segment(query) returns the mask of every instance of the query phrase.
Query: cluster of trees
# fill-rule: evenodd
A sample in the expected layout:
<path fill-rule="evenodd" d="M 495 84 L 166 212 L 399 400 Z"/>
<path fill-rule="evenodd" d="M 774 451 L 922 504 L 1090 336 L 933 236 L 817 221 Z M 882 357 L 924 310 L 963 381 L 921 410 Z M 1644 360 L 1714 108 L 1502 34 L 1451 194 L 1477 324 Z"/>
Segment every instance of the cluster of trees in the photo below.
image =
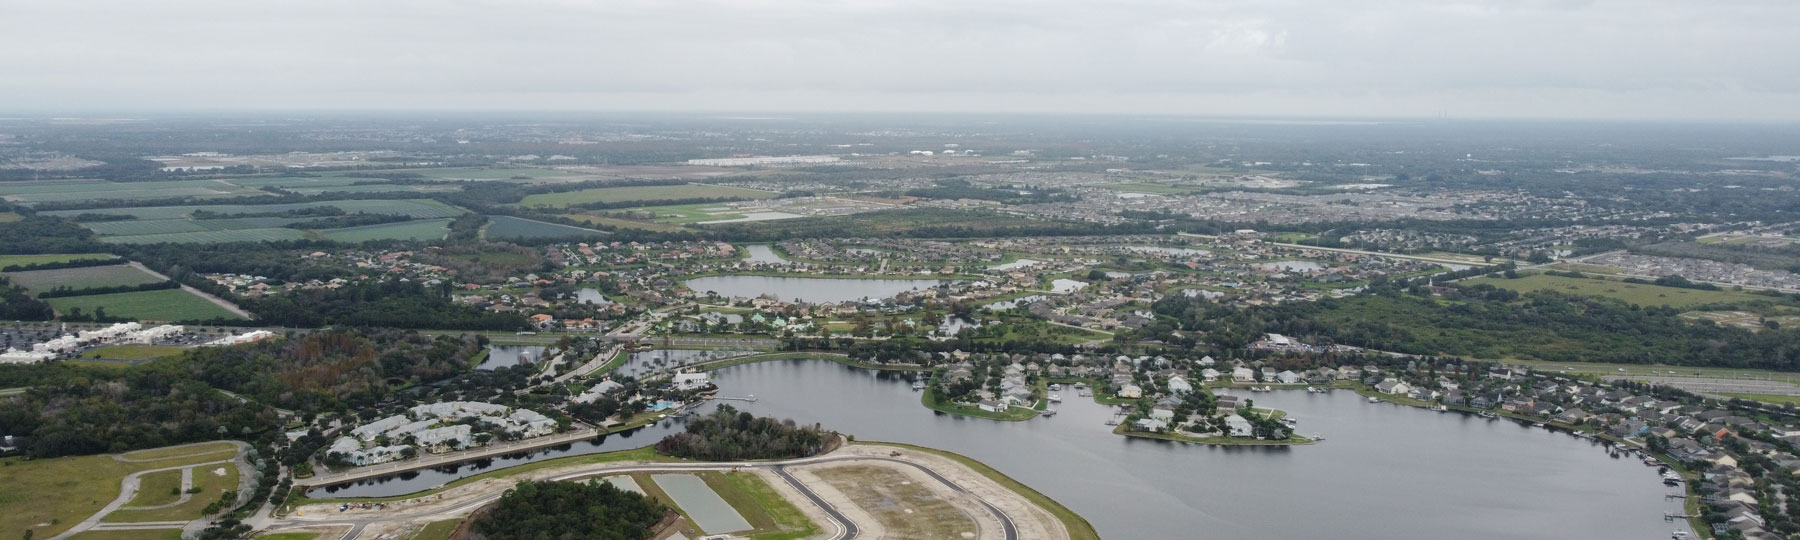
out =
<path fill-rule="evenodd" d="M 13 283 L 7 278 L 0 276 L 0 319 L 7 320 L 30 320 L 34 321 L 49 320 L 54 317 L 54 310 L 47 304 L 30 294 L 28 290 Z"/>
<path fill-rule="evenodd" d="M 184 359 L 189 375 L 212 386 L 233 391 L 277 407 L 299 410 L 324 410 L 345 407 L 361 408 L 389 398 L 397 387 L 438 381 L 467 371 L 472 359 L 483 351 L 487 341 L 478 335 L 429 337 L 400 330 L 324 330 L 283 340 L 269 340 L 241 346 L 203 348 L 190 351 Z"/>
<path fill-rule="evenodd" d="M 77 289 L 65 285 L 54 287 L 50 290 L 39 292 L 37 298 L 54 298 L 118 293 L 175 289 L 180 288 L 180 284 L 173 280 L 164 280 L 162 281 L 132 285 L 122 285 L 99 287 L 90 287 Z"/>
<path fill-rule="evenodd" d="M 713 413 L 689 421 L 686 432 L 667 436 L 656 445 L 657 451 L 670 456 L 709 461 L 726 461 L 750 459 L 787 459 L 811 456 L 823 451 L 829 439 L 828 433 L 817 426 L 805 427 L 797 426 L 791 419 L 778 421 L 772 418 L 759 418 L 748 412 L 741 412 L 728 405 L 721 405 Z"/>
<path fill-rule="evenodd" d="M 90 259 L 76 259 L 64 261 L 55 261 L 39 263 L 19 264 L 8 265 L 0 269 L 0 271 L 9 272 L 77 268 L 120 265 L 128 264 L 129 260 L 117 258 L 92 258 Z"/>
<path fill-rule="evenodd" d="M 359 213 L 313 219 L 289 224 L 284 226 L 286 228 L 306 230 L 313 229 L 330 229 L 372 225 L 410 221 L 412 217 L 404 215 L 357 212 Z"/>
<path fill-rule="evenodd" d="M 241 299 L 240 305 L 259 315 L 258 324 L 300 327 L 338 326 L 473 330 L 523 330 L 530 327 L 523 315 L 516 313 L 499 313 L 452 301 L 447 283 L 439 287 L 428 287 L 418 283 L 394 280 L 353 283 L 337 289 L 321 288 L 294 291 L 289 294 Z"/>
<path fill-rule="evenodd" d="M 1372 288 L 1373 294 L 1347 298 L 1242 308 L 1209 303 L 1203 299 L 1172 296 L 1153 304 L 1153 309 L 1184 331 L 1198 331 L 1209 344 L 1238 349 L 1270 332 L 1302 337 L 1312 342 L 1344 344 L 1380 350 L 1425 355 L 1449 355 L 1492 359 L 1512 356 L 1564 362 L 1604 362 L 1736 367 L 1800 371 L 1800 333 L 1793 330 L 1752 331 L 1683 319 L 1680 310 L 1666 307 L 1640 307 L 1615 300 L 1538 291 L 1522 294 L 1485 285 L 1462 286 L 1456 303 L 1446 303 L 1420 289 L 1392 283 Z"/>
<path fill-rule="evenodd" d="M 586 482 L 559 482 L 543 481 L 525 482 L 509 490 L 492 506 L 476 517 L 472 525 L 474 530 L 489 540 L 600 539 L 615 540 L 639 540 L 650 536 L 652 528 L 673 512 L 669 508 L 645 496 L 619 489 L 604 481 L 590 480 Z"/>
<path fill-rule="evenodd" d="M 271 410 L 226 396 L 207 383 L 191 376 L 185 361 L 158 361 L 125 370 L 87 368 L 61 363 L 27 366 L 0 366 L 0 387 L 31 386 L 25 393 L 0 401 L 0 433 L 26 436 L 23 450 L 34 458 L 122 451 L 225 438 L 249 438 L 280 424 Z"/>

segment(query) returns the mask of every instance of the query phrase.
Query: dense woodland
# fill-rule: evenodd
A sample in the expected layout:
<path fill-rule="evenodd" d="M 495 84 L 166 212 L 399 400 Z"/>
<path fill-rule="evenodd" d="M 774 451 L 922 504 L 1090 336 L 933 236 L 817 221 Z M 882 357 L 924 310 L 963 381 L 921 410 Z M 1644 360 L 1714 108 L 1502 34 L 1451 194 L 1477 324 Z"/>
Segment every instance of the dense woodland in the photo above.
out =
<path fill-rule="evenodd" d="M 249 404 L 217 392 L 205 382 L 191 377 L 187 363 L 178 360 L 153 362 L 130 369 L 90 369 L 64 364 L 33 366 L 0 366 L 0 387 L 32 386 L 25 394 L 0 401 L 0 433 L 25 436 L 24 452 L 36 458 L 113 452 L 224 438 L 251 439 L 280 425 L 273 411 L 256 404 Z"/>
<path fill-rule="evenodd" d="M 791 420 L 777 420 L 739 411 L 728 405 L 720 405 L 713 413 L 690 420 L 684 433 L 667 436 L 655 446 L 657 451 L 670 456 L 709 461 L 726 461 L 750 459 L 787 459 L 804 457 L 819 454 L 830 440 L 830 434 L 817 426 L 807 427 L 798 426 Z"/>
<path fill-rule="evenodd" d="M 472 525 L 473 530 L 489 540 L 641 540 L 650 536 L 651 529 L 673 511 L 646 496 L 619 489 L 604 481 L 590 480 L 586 482 L 558 482 L 544 481 L 524 482 L 509 490 L 495 503 L 480 513 Z"/>
<path fill-rule="evenodd" d="M 1148 331 L 1154 334 L 1176 329 L 1201 331 L 1204 341 L 1226 348 L 1240 348 L 1272 332 L 1312 341 L 1341 344 L 1402 353 L 1497 359 L 1513 357 L 1569 362 L 1660 363 L 1674 365 L 1740 367 L 1800 371 L 1800 337 L 1794 329 L 1753 331 L 1680 318 L 1681 310 L 1662 307 L 1641 307 L 1614 300 L 1540 291 L 1523 294 L 1486 285 L 1458 287 L 1450 300 L 1414 287 L 1409 290 L 1392 283 L 1363 296 L 1245 308 L 1236 308 L 1173 295 L 1154 304 L 1155 311 L 1166 318 Z"/>
<path fill-rule="evenodd" d="M 365 330 L 356 332 L 332 330 L 311 333 L 281 340 L 268 340 L 243 346 L 193 349 L 184 359 L 189 375 L 219 388 L 226 389 L 280 408 L 302 410 L 359 409 L 386 399 L 399 387 L 442 380 L 467 371 L 473 358 L 484 350 L 485 340 L 478 336 L 456 337 L 446 336 L 432 337 L 396 330 Z"/>
<path fill-rule="evenodd" d="M 50 306 L 31 294 L 28 290 L 13 283 L 4 277 L 0 277 L 0 320 L 42 321 L 53 319 L 54 311 Z"/>

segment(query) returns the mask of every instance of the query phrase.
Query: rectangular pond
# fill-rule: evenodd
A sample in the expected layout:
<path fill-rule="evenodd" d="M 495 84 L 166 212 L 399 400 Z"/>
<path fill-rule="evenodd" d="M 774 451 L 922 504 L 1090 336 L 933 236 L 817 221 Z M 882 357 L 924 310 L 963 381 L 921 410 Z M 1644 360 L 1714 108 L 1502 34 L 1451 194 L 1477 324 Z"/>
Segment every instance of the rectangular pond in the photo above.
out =
<path fill-rule="evenodd" d="M 751 529 L 750 524 L 733 508 L 699 477 L 691 474 L 658 474 L 651 477 L 696 524 L 701 530 L 711 534 L 717 534 Z"/>

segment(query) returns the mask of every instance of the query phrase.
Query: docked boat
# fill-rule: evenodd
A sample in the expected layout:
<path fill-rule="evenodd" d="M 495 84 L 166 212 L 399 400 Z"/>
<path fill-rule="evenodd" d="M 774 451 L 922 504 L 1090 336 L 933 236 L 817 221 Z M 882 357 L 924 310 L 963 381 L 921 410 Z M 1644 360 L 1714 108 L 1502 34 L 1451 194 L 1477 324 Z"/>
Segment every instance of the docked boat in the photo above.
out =
<path fill-rule="evenodd" d="M 923 390 L 927 385 L 922 381 L 915 381 L 911 386 L 912 389 L 916 391 L 919 390 Z"/>
<path fill-rule="evenodd" d="M 1281 419 L 1282 423 L 1290 427 L 1297 425 L 1297 419 L 1290 417 L 1285 417 Z"/>
<path fill-rule="evenodd" d="M 1056 383 L 1049 384 L 1049 390 L 1056 391 L 1060 391 L 1062 388 L 1060 384 Z"/>
<path fill-rule="evenodd" d="M 1541 422 L 1537 422 L 1539 423 L 1535 423 L 1531 424 L 1532 427 L 1536 427 L 1541 428 L 1546 426 L 1547 425 Z"/>
<path fill-rule="evenodd" d="M 1381 401 L 1378 397 L 1371 396 L 1366 399 L 1370 403 L 1378 403 Z"/>
<path fill-rule="evenodd" d="M 1073 383 L 1072 387 L 1078 390 L 1083 390 L 1087 388 L 1087 384 L 1080 382 L 1076 382 L 1078 383 Z"/>
<path fill-rule="evenodd" d="M 1448 407 L 1445 405 L 1439 405 L 1433 409 L 1437 412 L 1441 413 L 1445 413 L 1449 411 Z"/>
<path fill-rule="evenodd" d="M 1483 411 L 1477 415 L 1487 419 L 1497 419 L 1499 416 L 1491 411 Z"/>
<path fill-rule="evenodd" d="M 1311 386 L 1307 386 L 1306 391 L 1309 393 L 1318 393 L 1319 389 L 1315 387 Z"/>
<path fill-rule="evenodd" d="M 1052 403 L 1059 403 L 1063 400 L 1059 395 L 1055 394 L 1051 394 L 1047 396 L 1048 401 Z"/>
<path fill-rule="evenodd" d="M 1041 412 L 1041 415 L 1048 417 L 1052 417 L 1057 413 L 1057 409 L 1053 408 L 1048 408 Z"/>

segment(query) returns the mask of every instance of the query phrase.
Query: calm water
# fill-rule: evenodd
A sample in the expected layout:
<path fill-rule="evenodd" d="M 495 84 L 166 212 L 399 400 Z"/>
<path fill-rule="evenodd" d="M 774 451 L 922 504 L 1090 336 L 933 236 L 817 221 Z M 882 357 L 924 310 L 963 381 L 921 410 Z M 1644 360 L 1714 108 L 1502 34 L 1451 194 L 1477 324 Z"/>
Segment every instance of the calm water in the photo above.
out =
<path fill-rule="evenodd" d="M 775 253 L 769 245 L 754 244 L 744 246 L 747 253 L 746 261 L 755 263 L 776 264 L 786 264 L 790 262 Z"/>
<path fill-rule="evenodd" d="M 1071 293 L 1085 288 L 1088 284 L 1084 282 L 1070 279 L 1064 279 L 1060 278 L 1052 281 L 1052 292 L 1059 293 Z"/>
<path fill-rule="evenodd" d="M 901 292 L 929 288 L 946 282 L 939 280 L 909 279 L 844 279 L 732 275 L 699 278 L 687 281 L 685 285 L 702 294 L 710 290 L 726 297 L 755 297 L 770 293 L 782 300 L 792 301 L 801 300 L 812 302 L 838 302 L 851 300 L 891 298 Z"/>
<path fill-rule="evenodd" d="M 1000 422 L 951 416 L 924 409 L 902 374 L 870 372 L 823 361 L 794 360 L 729 367 L 713 373 L 725 396 L 757 395 L 756 403 L 730 402 L 732 406 L 759 414 L 836 427 L 865 440 L 903 442 L 945 449 L 976 458 L 1048 495 L 1091 521 L 1104 538 L 1437 539 L 1447 538 L 1526 539 L 1665 538 L 1680 525 L 1662 522 L 1662 512 L 1674 510 L 1655 471 L 1631 459 L 1613 459 L 1596 443 L 1515 423 L 1364 401 L 1353 393 L 1310 394 L 1294 391 L 1247 395 L 1259 405 L 1282 408 L 1299 420 L 1298 432 L 1325 434 L 1326 442 L 1295 448 L 1219 447 L 1129 439 L 1111 434 L 1103 423 L 1111 408 L 1073 397 L 1060 405 L 1058 416 L 1022 422 Z M 430 471 L 347 489 L 344 495 L 373 496 L 404 494 L 491 467 L 454 472 Z M 657 425 L 626 439 L 608 439 L 612 449 L 647 445 L 676 428 Z M 572 447 L 561 455 L 603 450 Z"/>
<path fill-rule="evenodd" d="M 479 370 L 491 370 L 503 367 L 534 363 L 541 360 L 545 347 L 539 346 L 490 345 L 488 357 L 475 368 Z"/>
<path fill-rule="evenodd" d="M 1209 255 L 1211 252 L 1207 250 L 1191 248 L 1183 248 L 1164 246 L 1126 246 L 1124 250 L 1145 253 L 1159 253 L 1184 256 L 1198 256 Z"/>
<path fill-rule="evenodd" d="M 1326 267 L 1319 263 L 1311 261 L 1295 260 L 1289 260 L 1258 264 L 1259 267 L 1270 270 L 1295 271 L 1309 271 L 1322 269 Z"/>
<path fill-rule="evenodd" d="M 995 270 L 1004 271 L 1034 266 L 1043 263 L 1040 261 L 1029 259 L 1018 259 L 1011 262 L 1000 264 L 991 265 L 987 267 L 990 270 Z"/>
<path fill-rule="evenodd" d="M 579 302 L 600 305 L 612 304 L 612 301 L 604 296 L 601 292 L 593 288 L 582 288 L 577 291 L 577 298 Z"/>

